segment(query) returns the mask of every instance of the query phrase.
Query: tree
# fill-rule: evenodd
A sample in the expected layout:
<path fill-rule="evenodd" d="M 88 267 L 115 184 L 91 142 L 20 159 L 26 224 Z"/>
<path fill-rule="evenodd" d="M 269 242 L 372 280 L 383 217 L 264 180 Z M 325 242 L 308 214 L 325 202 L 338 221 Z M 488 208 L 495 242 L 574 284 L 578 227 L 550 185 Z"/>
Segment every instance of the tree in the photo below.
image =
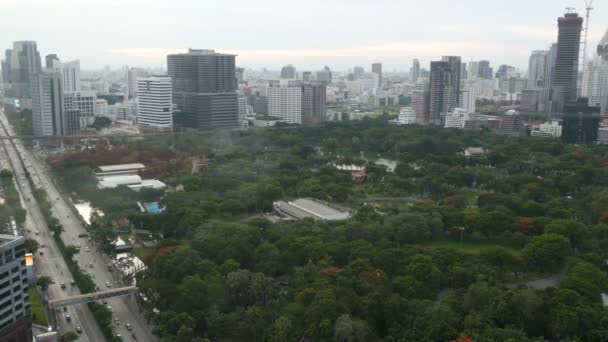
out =
<path fill-rule="evenodd" d="M 94 122 L 92 126 L 97 130 L 100 130 L 107 127 L 111 126 L 112 122 L 110 118 L 103 116 L 96 116 L 94 120 Z"/>
<path fill-rule="evenodd" d="M 71 260 L 73 259 L 75 255 L 79 253 L 79 249 L 78 247 L 73 245 L 70 245 L 65 247 L 65 253 L 68 259 Z"/>
<path fill-rule="evenodd" d="M 569 241 L 561 235 L 553 234 L 543 234 L 543 235 L 533 238 L 531 242 L 526 245 L 523 251 L 523 257 L 529 267 L 538 270 L 556 270 L 563 265 L 564 258 L 571 254 L 571 250 Z"/>
<path fill-rule="evenodd" d="M 73 331 L 68 331 L 61 335 L 61 336 L 59 340 L 61 342 L 70 342 L 77 341 L 79 338 L 78 334 L 77 334 Z"/>
<path fill-rule="evenodd" d="M 37 280 L 35 284 L 43 289 L 47 288 L 48 286 L 51 282 L 51 278 L 46 276 L 40 276 Z"/>
<path fill-rule="evenodd" d="M 608 276 L 601 270 L 592 264 L 591 263 L 580 261 L 571 267 L 567 276 L 561 284 L 562 287 L 574 290 L 587 298 L 591 301 L 595 302 L 600 300 L 600 296 L 608 287 Z"/>
<path fill-rule="evenodd" d="M 367 324 L 363 321 L 351 318 L 348 314 L 344 314 L 337 319 L 334 326 L 334 341 L 339 342 L 362 342 L 367 341 L 368 329 Z"/>
<path fill-rule="evenodd" d="M 26 239 L 25 242 L 25 247 L 27 252 L 30 253 L 34 253 L 38 250 L 39 246 L 39 244 L 36 240 L 32 239 Z"/>

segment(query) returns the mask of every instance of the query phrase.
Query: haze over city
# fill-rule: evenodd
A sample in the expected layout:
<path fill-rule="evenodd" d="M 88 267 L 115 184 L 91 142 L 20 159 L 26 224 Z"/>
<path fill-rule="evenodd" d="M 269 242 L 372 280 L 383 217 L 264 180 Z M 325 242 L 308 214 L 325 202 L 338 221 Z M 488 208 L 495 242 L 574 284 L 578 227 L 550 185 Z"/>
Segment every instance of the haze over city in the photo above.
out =
<path fill-rule="evenodd" d="M 2 0 L 0 4 L 0 13 L 4 14 L 0 26 L 0 46 L 9 46 L 14 40 L 36 40 L 42 51 L 53 51 L 68 59 L 81 58 L 83 69 L 94 69 L 106 66 L 137 65 L 147 67 L 166 66 L 166 54 L 194 47 L 209 47 L 221 52 L 239 54 L 238 64 L 245 67 L 277 69 L 289 62 L 302 69 L 318 69 L 327 64 L 336 70 L 347 70 L 354 65 L 365 65 L 382 60 L 386 71 L 408 71 L 413 58 L 419 58 L 424 65 L 439 55 L 459 55 L 463 61 L 487 59 L 499 64 L 507 64 L 526 69 L 529 51 L 548 48 L 556 39 L 556 19 L 569 5 L 584 15 L 584 1 L 526 0 L 501 1 L 465 0 L 455 2 L 451 0 L 423 1 L 369 0 L 253 1 L 139 0 L 78 1 L 58 0 Z M 589 36 L 590 47 L 596 45 L 606 29 L 602 24 L 608 21 L 608 9 L 599 2 L 592 14 Z M 35 25 L 24 25 L 25 18 Z"/>

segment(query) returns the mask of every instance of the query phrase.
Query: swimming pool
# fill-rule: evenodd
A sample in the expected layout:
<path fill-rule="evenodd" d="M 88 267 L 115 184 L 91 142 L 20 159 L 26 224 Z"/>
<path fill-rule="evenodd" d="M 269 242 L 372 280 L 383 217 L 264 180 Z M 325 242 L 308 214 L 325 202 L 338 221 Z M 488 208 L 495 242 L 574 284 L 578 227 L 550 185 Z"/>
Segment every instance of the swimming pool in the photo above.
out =
<path fill-rule="evenodd" d="M 162 211 L 160 207 L 158 202 L 150 202 L 152 203 L 147 203 L 146 206 L 147 211 L 151 213 L 157 213 Z"/>

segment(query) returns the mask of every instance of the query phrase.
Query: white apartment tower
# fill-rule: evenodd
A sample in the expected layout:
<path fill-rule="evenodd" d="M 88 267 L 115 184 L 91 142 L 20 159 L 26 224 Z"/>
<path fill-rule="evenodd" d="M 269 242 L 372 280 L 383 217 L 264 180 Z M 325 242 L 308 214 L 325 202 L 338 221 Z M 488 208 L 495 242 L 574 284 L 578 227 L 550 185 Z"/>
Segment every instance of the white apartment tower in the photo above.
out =
<path fill-rule="evenodd" d="M 131 67 L 127 71 L 126 89 L 125 96 L 125 100 L 133 99 L 137 97 L 137 92 L 138 86 L 137 82 L 138 78 L 142 78 L 146 76 L 146 71 L 142 68 Z"/>
<path fill-rule="evenodd" d="M 53 60 L 52 69 L 60 73 L 61 75 L 63 90 L 65 93 L 74 92 L 80 91 L 81 87 L 80 80 L 80 61 L 76 60 L 68 62 L 62 62 L 59 60 Z"/>
<path fill-rule="evenodd" d="M 463 109 L 468 113 L 475 113 L 476 111 L 476 95 L 475 88 L 473 87 L 466 87 L 461 90 L 460 95 L 460 99 L 459 103 L 461 104 L 462 109 Z"/>
<path fill-rule="evenodd" d="M 63 135 L 62 129 L 63 127 L 63 94 L 61 77 L 60 73 L 51 71 L 44 71 L 33 75 L 30 81 L 30 92 L 32 100 L 33 134 L 39 136 L 59 136 Z"/>
<path fill-rule="evenodd" d="M 172 101 L 172 87 L 171 78 L 167 77 L 145 77 L 137 79 L 137 116 L 138 124 L 144 128 L 149 128 L 157 130 L 172 130 L 173 124 Z"/>
<path fill-rule="evenodd" d="M 302 91 L 301 86 L 287 81 L 282 80 L 279 82 L 275 82 L 271 83 L 268 89 L 268 112 L 269 116 L 276 117 L 285 122 L 295 124 L 302 124 Z"/>

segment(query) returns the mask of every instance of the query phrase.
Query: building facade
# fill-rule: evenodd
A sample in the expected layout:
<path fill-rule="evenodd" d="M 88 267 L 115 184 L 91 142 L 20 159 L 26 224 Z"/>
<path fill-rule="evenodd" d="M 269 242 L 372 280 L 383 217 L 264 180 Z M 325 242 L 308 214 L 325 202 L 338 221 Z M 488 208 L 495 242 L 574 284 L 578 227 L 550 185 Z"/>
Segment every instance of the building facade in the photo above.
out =
<path fill-rule="evenodd" d="M 146 71 L 142 68 L 132 67 L 127 70 L 126 85 L 125 100 L 129 100 L 137 98 L 137 92 L 138 86 L 137 82 L 139 78 L 146 77 Z"/>
<path fill-rule="evenodd" d="M 172 81 L 173 97 L 176 113 L 175 119 L 184 127 L 202 129 L 239 127 L 238 98 L 235 71 L 235 55 L 216 53 L 212 50 L 198 50 L 190 49 L 187 53 L 175 54 L 167 56 L 168 68 L 168 74 Z"/>
<path fill-rule="evenodd" d="M 485 60 L 483 60 L 478 62 L 478 73 L 477 77 L 479 78 L 486 79 L 493 79 L 493 70 L 490 66 L 490 65 L 489 61 Z"/>
<path fill-rule="evenodd" d="M 469 113 L 465 110 L 461 108 L 456 108 L 452 111 L 447 113 L 446 112 L 444 128 L 453 128 L 464 129 L 466 122 L 469 118 Z"/>
<path fill-rule="evenodd" d="M 549 51 L 537 50 L 538 51 L 533 51 L 529 59 L 528 74 L 528 78 L 527 89 L 537 89 L 544 88 L 547 77 L 546 73 L 547 71 L 547 60 L 549 55 Z"/>
<path fill-rule="evenodd" d="M 453 83 L 454 79 L 455 79 L 451 64 L 447 61 L 435 61 L 431 63 L 431 72 L 429 86 L 429 123 L 437 125 L 442 125 L 442 116 L 456 108 L 457 101 L 454 100 L 454 89 L 457 88 Z M 460 70 L 460 66 L 458 64 L 458 70 Z"/>
<path fill-rule="evenodd" d="M 31 87 L 30 91 L 32 100 L 33 134 L 39 136 L 58 136 L 63 135 L 63 126 L 64 128 L 63 115 L 64 109 L 62 83 L 60 73 L 51 71 L 43 71 L 32 76 L 30 83 Z"/>
<path fill-rule="evenodd" d="M 272 83 L 268 89 L 268 112 L 269 116 L 278 118 L 284 122 L 294 124 L 302 124 L 302 88 L 296 84 L 281 81 L 279 82 Z"/>
<path fill-rule="evenodd" d="M 68 62 L 62 62 L 58 59 L 52 60 L 52 69 L 60 73 L 61 75 L 64 93 L 81 91 L 80 68 L 80 61 L 76 60 Z"/>
<path fill-rule="evenodd" d="M 323 83 L 304 83 L 302 86 L 302 104 L 301 108 L 302 112 L 302 120 L 304 124 L 316 124 L 325 121 L 326 111 L 326 100 L 327 86 Z"/>
<path fill-rule="evenodd" d="M 296 68 L 292 65 L 290 64 L 283 67 L 282 66 L 281 73 L 281 78 L 284 79 L 296 79 Z"/>
<path fill-rule="evenodd" d="M 378 75 L 379 85 L 379 87 L 382 87 L 383 81 L 383 77 L 382 64 L 380 63 L 373 63 L 371 67 L 372 67 L 372 73 L 374 73 Z"/>
<path fill-rule="evenodd" d="M 32 41 L 18 41 L 13 43 L 13 49 L 7 49 L 5 52 L 5 58 L 2 62 L 3 83 L 7 88 L 7 95 L 17 98 L 31 98 L 30 90 L 31 90 L 30 82 L 33 76 L 42 70 L 40 53 L 38 52 L 36 42 Z"/>
<path fill-rule="evenodd" d="M 145 129 L 150 129 L 164 131 L 171 131 L 173 127 L 172 92 L 171 77 L 150 77 L 138 78 L 137 83 L 137 121 L 139 126 Z"/>
<path fill-rule="evenodd" d="M 61 130 L 62 135 L 73 135 L 79 133 L 79 131 L 94 123 L 95 113 L 95 107 L 97 99 L 95 91 L 83 91 L 81 92 L 72 92 L 68 93 L 64 92 L 63 97 L 63 126 Z"/>
<path fill-rule="evenodd" d="M 418 59 L 414 59 L 413 62 L 412 68 L 410 70 L 410 79 L 411 83 L 415 84 L 417 83 L 419 78 L 420 78 L 420 63 Z"/>
<path fill-rule="evenodd" d="M 577 97 L 578 71 L 580 43 L 583 19 L 575 13 L 567 13 L 562 17 L 558 18 L 558 26 L 559 30 L 555 66 L 555 72 L 553 76 L 552 93 L 552 112 L 562 112 L 567 102 L 571 102 L 576 101 Z"/>

